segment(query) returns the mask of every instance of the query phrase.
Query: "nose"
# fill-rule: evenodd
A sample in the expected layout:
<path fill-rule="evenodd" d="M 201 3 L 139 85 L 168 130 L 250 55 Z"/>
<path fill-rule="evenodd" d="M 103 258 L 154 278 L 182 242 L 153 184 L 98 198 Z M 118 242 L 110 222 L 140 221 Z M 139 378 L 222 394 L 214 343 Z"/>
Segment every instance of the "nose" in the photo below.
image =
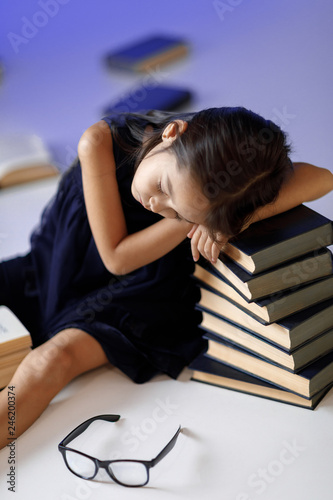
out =
<path fill-rule="evenodd" d="M 175 218 L 176 214 L 175 210 L 169 206 L 168 201 L 169 200 L 164 200 L 154 196 L 149 199 L 150 210 L 155 213 L 157 213 L 164 217 L 169 218 Z"/>
<path fill-rule="evenodd" d="M 150 198 L 149 202 L 151 211 L 155 213 L 158 213 L 163 210 L 164 206 L 162 201 L 157 197 L 154 196 Z"/>

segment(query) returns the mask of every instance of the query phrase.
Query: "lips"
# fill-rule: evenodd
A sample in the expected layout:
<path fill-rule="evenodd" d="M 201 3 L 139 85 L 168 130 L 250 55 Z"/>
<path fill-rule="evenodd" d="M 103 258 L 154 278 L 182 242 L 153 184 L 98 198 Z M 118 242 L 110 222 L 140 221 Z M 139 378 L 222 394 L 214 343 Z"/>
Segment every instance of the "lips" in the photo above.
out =
<path fill-rule="evenodd" d="M 136 196 L 133 196 L 137 199 L 136 200 L 140 202 L 140 204 L 144 206 L 144 204 L 142 200 L 141 196 L 137 191 Z"/>
<path fill-rule="evenodd" d="M 140 195 L 139 196 L 139 201 L 142 206 L 147 210 L 151 211 L 151 210 L 150 206 L 144 204 L 144 203 Z"/>

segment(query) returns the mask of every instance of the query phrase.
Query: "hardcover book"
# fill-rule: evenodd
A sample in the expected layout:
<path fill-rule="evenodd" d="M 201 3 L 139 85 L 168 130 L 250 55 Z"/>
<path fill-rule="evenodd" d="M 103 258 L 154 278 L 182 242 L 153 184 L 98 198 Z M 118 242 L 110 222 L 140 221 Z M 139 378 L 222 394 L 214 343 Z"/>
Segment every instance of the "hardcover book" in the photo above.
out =
<path fill-rule="evenodd" d="M 203 311 L 203 319 L 200 326 L 205 332 L 209 332 L 231 343 L 236 346 L 243 348 L 256 355 L 296 373 L 319 358 L 333 350 L 333 318 L 332 321 L 332 328 L 316 337 L 312 338 L 310 341 L 294 350 L 285 350 L 270 343 L 258 337 L 250 331 L 216 316 L 206 311 Z"/>
<path fill-rule="evenodd" d="M 192 380 L 239 392 L 269 399 L 312 410 L 314 410 L 322 399 L 330 389 L 330 386 L 319 392 L 311 398 L 305 398 L 291 392 L 282 389 L 274 385 L 254 377 L 246 373 L 242 372 L 202 354 L 192 362 L 189 367 L 192 371 Z"/>
<path fill-rule="evenodd" d="M 245 329 L 254 335 L 267 341 L 274 345 L 283 349 L 288 352 L 293 351 L 329 329 L 332 329 L 333 317 L 333 299 L 317 304 L 293 315 L 283 318 L 278 322 L 268 324 L 264 324 L 227 299 L 221 296 L 216 309 L 213 300 L 216 295 L 205 289 L 201 289 L 201 299 L 197 306 L 200 311 L 207 311 L 235 325 L 236 327 Z"/>
<path fill-rule="evenodd" d="M 115 68 L 143 72 L 148 71 L 157 66 L 167 64 L 187 55 L 189 50 L 189 45 L 182 38 L 165 35 L 152 35 L 143 39 L 132 42 L 117 50 L 112 51 L 106 55 L 106 63 L 110 69 Z"/>
<path fill-rule="evenodd" d="M 5 306 L 0 306 L 0 356 L 2 357 L 19 350 L 31 346 L 31 338 L 29 332 L 9 308 Z"/>
<path fill-rule="evenodd" d="M 244 270 L 231 259 L 222 254 L 215 264 L 210 264 L 217 274 L 229 281 L 247 300 L 252 301 L 285 290 L 299 286 L 332 274 L 332 253 L 326 248 L 322 248 L 311 253 L 254 275 Z"/>
<path fill-rule="evenodd" d="M 283 318 L 290 315 L 333 297 L 333 275 L 316 280 L 310 283 L 291 288 L 251 302 L 243 296 L 224 278 L 217 277 L 216 273 L 212 273 L 210 269 L 205 269 L 197 265 L 195 269 L 194 276 L 202 285 L 201 290 L 207 287 L 216 294 L 214 298 L 210 293 L 210 299 L 214 310 L 218 311 L 221 296 L 227 298 L 248 313 L 267 324 L 279 321 Z"/>
<path fill-rule="evenodd" d="M 151 110 L 175 111 L 176 110 L 191 100 L 192 94 L 190 90 L 183 88 L 164 85 L 156 85 L 152 86 L 141 86 L 133 88 L 130 92 L 114 102 L 109 104 L 104 110 L 104 114 L 107 115 L 114 113 L 124 113 L 128 112 L 143 113 L 149 112 Z"/>
<path fill-rule="evenodd" d="M 311 398 L 318 393 L 329 387 L 333 384 L 333 351 L 322 357 L 297 373 L 294 373 L 275 364 L 267 361 L 250 353 L 246 350 L 230 343 L 211 333 L 208 333 L 203 336 L 208 339 L 208 346 L 207 355 L 232 367 L 259 378 L 291 392 L 293 392 L 303 397 Z"/>
<path fill-rule="evenodd" d="M 292 209 L 269 218 L 254 223 L 237 237 L 233 239 L 224 247 L 223 252 L 249 272 L 255 274 L 270 268 L 281 263 L 320 248 L 330 246 L 333 242 L 332 221 L 303 204 Z"/>
<path fill-rule="evenodd" d="M 0 388 L 6 386 L 18 366 L 24 357 L 30 352 L 31 344 L 31 338 L 29 332 L 8 307 L 4 306 L 0 306 Z"/>
<path fill-rule="evenodd" d="M 51 156 L 40 137 L 36 135 L 18 135 L 20 136 L 0 137 L 0 188 L 6 187 L 31 181 L 59 175 L 58 169 L 53 165 Z"/>

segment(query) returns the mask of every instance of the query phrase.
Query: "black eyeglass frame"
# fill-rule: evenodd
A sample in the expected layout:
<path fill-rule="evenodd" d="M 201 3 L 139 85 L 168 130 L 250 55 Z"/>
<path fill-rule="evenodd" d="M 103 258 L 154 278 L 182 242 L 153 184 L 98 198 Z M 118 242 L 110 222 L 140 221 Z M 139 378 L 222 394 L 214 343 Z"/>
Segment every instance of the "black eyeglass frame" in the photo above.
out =
<path fill-rule="evenodd" d="M 172 438 L 156 457 L 151 460 L 120 459 L 110 460 L 100 460 L 73 448 L 67 446 L 69 443 L 81 434 L 88 428 L 90 424 L 97 420 L 102 420 L 112 422 L 116 422 L 120 419 L 120 415 L 105 414 L 96 416 L 88 419 L 79 425 L 73 430 L 59 443 L 58 448 L 63 458 L 66 465 L 70 472 L 83 479 L 90 480 L 95 478 L 100 468 L 104 468 L 114 482 L 123 486 L 130 487 L 138 487 L 145 486 L 149 481 L 149 470 L 156 465 L 172 450 L 181 431 L 181 424 Z M 145 466 L 147 474 L 147 479 L 144 483 L 136 485 L 130 485 L 122 482 L 117 479 L 109 468 L 109 464 L 123 462 L 139 463 Z M 75 472 L 71 469 L 66 459 L 66 450 L 74 452 L 83 456 L 93 461 L 95 465 L 95 471 L 93 475 L 86 477 Z"/>

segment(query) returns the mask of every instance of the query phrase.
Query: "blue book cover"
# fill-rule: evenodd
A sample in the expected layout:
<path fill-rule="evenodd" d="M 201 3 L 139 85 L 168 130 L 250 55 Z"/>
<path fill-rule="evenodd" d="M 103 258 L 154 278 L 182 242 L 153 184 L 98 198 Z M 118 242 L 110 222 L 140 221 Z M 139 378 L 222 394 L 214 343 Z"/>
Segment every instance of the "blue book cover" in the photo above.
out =
<path fill-rule="evenodd" d="M 208 346 L 207 355 L 239 370 L 295 393 L 303 397 L 311 398 L 316 394 L 333 384 L 333 351 L 314 362 L 296 374 L 271 362 L 264 360 L 258 356 L 251 354 L 246 350 L 232 344 L 211 333 L 207 333 L 203 336 L 208 340 Z"/>
<path fill-rule="evenodd" d="M 319 392 L 311 398 L 305 398 L 291 392 L 284 390 L 277 386 L 243 372 L 216 360 L 204 354 L 202 354 L 193 361 L 189 367 L 192 371 L 192 380 L 210 385 L 214 385 L 218 387 L 272 400 L 312 410 L 314 410 L 322 399 L 331 388 L 331 385 Z"/>
<path fill-rule="evenodd" d="M 292 209 L 266 219 L 254 223 L 247 229 L 231 240 L 224 250 L 225 253 L 248 271 L 254 274 L 278 264 L 322 247 L 327 247 L 333 243 L 332 221 L 315 211 L 304 205 L 300 205 Z"/>

